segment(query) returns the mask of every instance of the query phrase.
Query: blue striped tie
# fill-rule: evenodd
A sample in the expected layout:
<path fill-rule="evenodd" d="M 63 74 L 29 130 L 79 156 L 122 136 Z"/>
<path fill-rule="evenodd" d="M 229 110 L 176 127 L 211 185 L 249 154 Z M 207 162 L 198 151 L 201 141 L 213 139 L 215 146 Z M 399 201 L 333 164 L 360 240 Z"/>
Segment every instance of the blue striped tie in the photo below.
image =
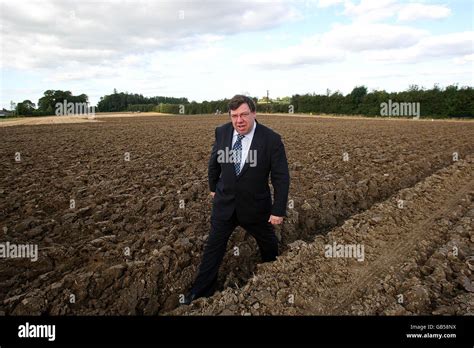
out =
<path fill-rule="evenodd" d="M 237 136 L 237 140 L 233 146 L 232 151 L 233 149 L 234 168 L 236 176 L 238 176 L 240 172 L 241 161 L 242 155 L 242 145 L 241 141 L 246 136 L 238 134 Z"/>

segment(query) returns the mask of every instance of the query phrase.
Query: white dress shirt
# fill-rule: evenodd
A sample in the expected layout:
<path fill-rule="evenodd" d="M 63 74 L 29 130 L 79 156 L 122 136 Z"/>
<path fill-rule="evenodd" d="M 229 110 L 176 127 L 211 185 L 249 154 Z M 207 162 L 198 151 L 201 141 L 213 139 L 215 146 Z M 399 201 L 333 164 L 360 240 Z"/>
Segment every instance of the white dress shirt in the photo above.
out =
<path fill-rule="evenodd" d="M 245 134 L 244 138 L 241 140 L 242 148 L 242 154 L 240 166 L 240 171 L 242 171 L 243 167 L 244 167 L 253 138 L 257 124 L 254 119 L 254 124 L 252 128 L 248 134 Z M 237 139 L 237 137 L 239 133 L 234 129 L 232 141 L 232 149 Z"/>

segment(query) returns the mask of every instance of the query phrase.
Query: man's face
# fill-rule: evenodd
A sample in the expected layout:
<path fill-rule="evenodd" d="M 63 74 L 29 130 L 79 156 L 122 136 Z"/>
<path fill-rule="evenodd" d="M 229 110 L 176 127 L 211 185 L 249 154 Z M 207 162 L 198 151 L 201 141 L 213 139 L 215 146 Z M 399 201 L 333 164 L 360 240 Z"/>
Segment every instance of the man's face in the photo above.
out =
<path fill-rule="evenodd" d="M 247 103 L 243 103 L 236 109 L 230 111 L 231 118 L 232 122 L 234 128 L 239 134 L 244 135 L 250 132 L 253 127 L 255 121 L 256 113 L 251 111 Z"/>

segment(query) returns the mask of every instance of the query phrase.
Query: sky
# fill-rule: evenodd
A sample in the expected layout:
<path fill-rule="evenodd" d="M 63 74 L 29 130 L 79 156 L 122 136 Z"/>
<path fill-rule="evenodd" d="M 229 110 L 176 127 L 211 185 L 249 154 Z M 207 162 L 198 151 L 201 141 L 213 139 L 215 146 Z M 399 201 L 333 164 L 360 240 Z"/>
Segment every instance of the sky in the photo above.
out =
<path fill-rule="evenodd" d="M 58 1 L 0 0 L 0 108 L 10 109 L 10 101 L 19 102 L 28 99 L 36 103 L 47 89 L 69 90 L 75 95 L 86 93 L 92 106 L 103 96 L 118 91 L 154 96 L 187 97 L 190 101 L 217 100 L 240 94 L 262 97 L 269 91 L 271 98 L 310 93 L 326 94 L 327 90 L 348 93 L 356 86 L 365 85 L 371 90 L 403 91 L 413 84 L 430 88 L 437 84 L 443 87 L 449 85 L 474 86 L 474 0 L 427 1 L 423 0 L 350 0 L 227 1 L 99 0 L 62 0 Z"/>

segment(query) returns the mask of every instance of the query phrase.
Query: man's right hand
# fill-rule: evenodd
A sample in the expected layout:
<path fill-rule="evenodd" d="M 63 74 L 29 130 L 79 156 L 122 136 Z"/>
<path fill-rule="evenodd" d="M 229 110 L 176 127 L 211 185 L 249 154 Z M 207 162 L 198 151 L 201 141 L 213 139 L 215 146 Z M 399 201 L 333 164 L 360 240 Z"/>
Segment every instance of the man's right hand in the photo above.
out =
<path fill-rule="evenodd" d="M 213 199 L 215 195 L 215 192 L 210 192 L 210 195 Z"/>

